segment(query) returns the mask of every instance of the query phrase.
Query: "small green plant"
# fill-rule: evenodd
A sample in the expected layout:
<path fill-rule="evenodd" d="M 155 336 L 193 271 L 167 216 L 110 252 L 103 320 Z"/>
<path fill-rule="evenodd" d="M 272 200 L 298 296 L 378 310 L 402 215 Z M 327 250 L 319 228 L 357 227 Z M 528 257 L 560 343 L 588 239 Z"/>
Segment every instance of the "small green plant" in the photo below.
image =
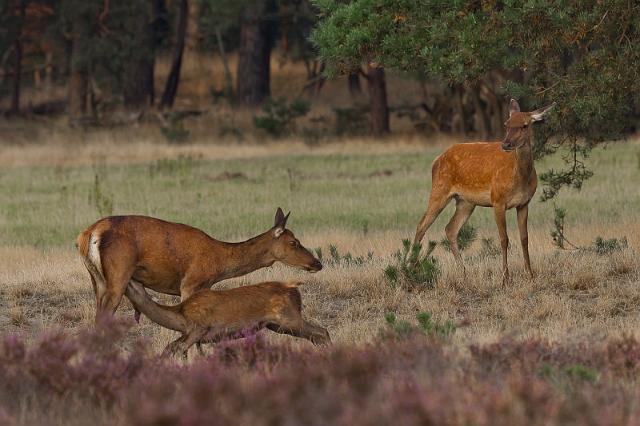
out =
<path fill-rule="evenodd" d="M 165 158 L 156 160 L 148 166 L 149 174 L 152 178 L 158 175 L 187 176 L 191 174 L 195 163 L 194 159 L 190 156 L 181 155 L 176 158 Z"/>
<path fill-rule="evenodd" d="M 574 364 L 566 367 L 564 369 L 565 374 L 570 377 L 576 379 L 589 382 L 595 382 L 599 376 L 597 371 L 585 366 L 581 364 Z"/>
<path fill-rule="evenodd" d="M 343 255 L 340 254 L 336 246 L 331 243 L 328 247 L 330 257 L 327 259 L 323 259 L 323 251 L 321 247 L 315 249 L 316 255 L 320 261 L 327 265 L 361 266 L 372 261 L 374 256 L 373 252 L 368 252 L 366 257 L 364 256 L 354 256 L 349 252 Z"/>
<path fill-rule="evenodd" d="M 554 227 L 551 232 L 551 235 L 554 245 L 559 248 L 564 250 L 569 249 L 594 252 L 600 255 L 608 255 L 614 252 L 623 250 L 629 246 L 626 237 L 619 239 L 617 238 L 605 239 L 599 236 L 595 240 L 590 246 L 578 246 L 570 242 L 566 237 L 564 230 L 564 220 L 566 216 L 566 211 L 564 208 L 554 207 Z"/>
<path fill-rule="evenodd" d="M 455 332 L 457 327 L 452 321 L 448 320 L 443 323 L 439 323 L 434 321 L 431 314 L 427 312 L 421 312 L 416 315 L 417 324 L 412 324 L 408 321 L 397 319 L 394 313 L 390 312 L 385 315 L 387 330 L 390 330 L 393 336 L 403 338 L 418 334 L 423 334 L 430 337 L 435 337 L 445 339 L 450 338 Z"/>
<path fill-rule="evenodd" d="M 541 377 L 546 379 L 556 384 L 561 384 L 568 379 L 590 382 L 598 381 L 599 375 L 598 371 L 581 364 L 572 364 L 560 369 L 556 368 L 552 365 L 544 363 L 539 370 L 538 373 Z"/>
<path fill-rule="evenodd" d="M 257 129 L 261 129 L 271 136 L 277 138 L 285 136 L 291 133 L 295 128 L 295 120 L 306 115 L 310 109 L 309 103 L 301 99 L 297 99 L 289 103 L 285 97 L 274 98 L 267 100 L 262 107 L 263 115 L 259 116 L 254 116 L 254 125 Z"/>
<path fill-rule="evenodd" d="M 94 166 L 94 183 L 89 194 L 89 203 L 92 204 L 100 216 L 109 216 L 113 214 L 113 195 L 105 190 L 104 185 L 104 175 L 106 169 Z"/>
<path fill-rule="evenodd" d="M 616 251 L 620 251 L 623 249 L 628 247 L 628 242 L 626 236 L 620 239 L 614 238 L 608 239 L 604 239 L 598 236 L 595 240 L 592 246 L 595 252 L 600 255 L 605 255 L 610 254 Z"/>
<path fill-rule="evenodd" d="M 395 253 L 396 264 L 387 266 L 384 271 L 385 278 L 394 286 L 400 285 L 409 290 L 424 288 L 433 288 L 436 280 L 439 274 L 439 269 L 435 258 L 430 255 L 438 244 L 434 241 L 430 241 L 427 250 L 425 254 L 421 254 L 422 245 L 413 245 L 406 239 L 402 241 L 402 248 Z"/>
<path fill-rule="evenodd" d="M 457 239 L 457 244 L 460 251 L 463 251 L 470 247 L 477 238 L 477 230 L 474 226 L 469 223 L 465 223 L 461 228 L 458 234 Z M 448 251 L 450 251 L 450 244 L 448 239 L 444 238 L 439 243 Z"/>

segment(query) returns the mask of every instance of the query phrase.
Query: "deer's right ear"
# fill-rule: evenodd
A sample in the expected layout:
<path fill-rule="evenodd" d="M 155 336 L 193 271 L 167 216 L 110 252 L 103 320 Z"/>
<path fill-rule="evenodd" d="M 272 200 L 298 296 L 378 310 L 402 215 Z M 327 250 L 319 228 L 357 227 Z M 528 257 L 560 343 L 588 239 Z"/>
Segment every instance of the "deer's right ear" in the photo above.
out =
<path fill-rule="evenodd" d="M 514 113 L 519 112 L 520 112 L 520 108 L 519 104 L 516 100 L 512 98 L 509 105 L 509 116 L 511 117 Z"/>

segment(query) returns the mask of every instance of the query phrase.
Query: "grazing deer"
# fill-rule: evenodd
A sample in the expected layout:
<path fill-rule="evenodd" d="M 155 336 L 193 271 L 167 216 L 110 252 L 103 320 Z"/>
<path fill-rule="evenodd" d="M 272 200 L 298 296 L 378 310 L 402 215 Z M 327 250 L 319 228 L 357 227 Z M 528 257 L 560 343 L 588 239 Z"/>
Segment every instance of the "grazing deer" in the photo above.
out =
<path fill-rule="evenodd" d="M 421 242 L 427 230 L 451 199 L 456 199 L 456 209 L 454 215 L 446 226 L 445 231 L 451 250 L 457 261 L 462 262 L 457 243 L 457 237 L 461 228 L 467 221 L 476 206 L 489 207 L 493 208 L 500 238 L 503 264 L 503 285 L 510 280 L 507 262 L 507 251 L 509 243 L 506 226 L 506 210 L 516 207 L 517 218 L 525 265 L 528 273 L 533 278 L 528 249 L 528 232 L 527 227 L 528 205 L 537 188 L 537 177 L 533 162 L 533 156 L 531 144 L 532 134 L 532 124 L 543 119 L 545 115 L 555 104 L 532 112 L 521 112 L 518 102 L 512 98 L 510 103 L 509 117 L 505 124 L 507 131 L 504 141 L 491 143 L 484 142 L 459 144 L 450 148 L 434 160 L 432 167 L 432 188 L 429 198 L 427 210 L 418 225 L 414 241 L 414 246 Z"/>
<path fill-rule="evenodd" d="M 278 208 L 275 217 L 275 224 L 273 228 L 249 240 L 238 243 L 231 243 L 215 240 L 202 231 L 189 226 L 143 216 L 115 216 L 103 218 L 78 235 L 76 244 L 91 277 L 97 304 L 96 321 L 104 314 L 115 313 L 129 282 L 137 282 L 146 287 L 161 293 L 179 295 L 183 301 L 200 289 L 207 288 L 222 280 L 243 275 L 264 267 L 270 266 L 277 261 L 312 272 L 322 270 L 322 265 L 299 241 L 290 230 L 285 228 L 288 217 Z"/>
<path fill-rule="evenodd" d="M 300 292 L 297 288 L 302 282 L 267 282 L 225 290 L 216 290 L 206 289 L 195 293 L 190 297 L 179 304 L 174 306 L 161 305 L 152 300 L 140 283 L 133 282 L 126 288 L 126 294 L 136 308 L 153 321 L 167 328 L 181 332 L 182 336 L 166 346 L 163 355 L 172 355 L 179 352 L 186 358 L 188 349 L 195 343 L 214 343 L 226 338 L 242 337 L 244 331 L 257 331 L 264 328 L 280 333 L 307 339 L 317 345 L 330 343 L 330 337 L 326 329 L 310 323 L 303 319 L 301 312 L 302 305 Z"/>

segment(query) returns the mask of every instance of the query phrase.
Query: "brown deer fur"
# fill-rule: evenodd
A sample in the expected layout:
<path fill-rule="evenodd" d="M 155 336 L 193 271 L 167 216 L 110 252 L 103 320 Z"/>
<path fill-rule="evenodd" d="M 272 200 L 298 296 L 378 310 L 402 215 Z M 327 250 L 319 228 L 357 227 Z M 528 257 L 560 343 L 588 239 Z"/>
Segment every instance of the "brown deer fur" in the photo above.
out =
<path fill-rule="evenodd" d="M 301 313 L 302 306 L 300 293 L 297 288 L 300 282 L 267 282 L 225 290 L 216 291 L 207 289 L 195 293 L 179 304 L 174 306 L 161 305 L 153 301 L 140 284 L 133 282 L 126 288 L 126 294 L 136 308 L 153 321 L 165 327 L 181 332 L 182 336 L 169 344 L 164 351 L 163 355 L 171 355 L 181 352 L 185 358 L 188 350 L 194 343 L 214 343 L 225 338 L 241 337 L 244 331 L 255 331 L 265 328 L 277 332 L 307 339 L 316 344 L 326 344 L 331 342 L 327 330 L 304 320 Z"/>
<path fill-rule="evenodd" d="M 414 245 L 421 242 L 427 230 L 451 199 L 456 199 L 456 210 L 445 230 L 453 254 L 460 263 L 461 258 L 457 244 L 457 237 L 461 228 L 468 219 L 476 206 L 493 207 L 501 244 L 503 263 L 503 283 L 509 282 L 509 272 L 507 262 L 508 237 L 506 229 L 506 209 L 516 208 L 520 236 L 525 264 L 528 273 L 533 277 L 528 250 L 528 232 L 527 227 L 528 205 L 537 188 L 537 177 L 533 162 L 531 143 L 533 122 L 542 120 L 545 114 L 554 105 L 531 112 L 521 112 L 517 101 L 512 99 L 510 105 L 510 117 L 505 123 L 507 134 L 502 142 L 484 142 L 459 144 L 450 148 L 434 160 L 432 167 L 432 187 L 426 212 L 419 223 L 414 240 Z"/>
<path fill-rule="evenodd" d="M 77 247 L 90 274 L 96 297 L 97 310 L 96 320 L 103 314 L 115 312 L 129 282 L 133 281 L 161 293 L 180 295 L 183 301 L 200 289 L 211 287 L 215 283 L 228 278 L 240 276 L 261 268 L 270 266 L 277 261 L 313 272 L 321 270 L 322 265 L 307 249 L 302 246 L 291 231 L 285 228 L 288 217 L 278 207 L 273 228 L 249 240 L 238 243 L 231 243 L 215 240 L 202 231 L 189 226 L 143 216 L 115 216 L 101 219 L 81 233 L 77 239 Z"/>

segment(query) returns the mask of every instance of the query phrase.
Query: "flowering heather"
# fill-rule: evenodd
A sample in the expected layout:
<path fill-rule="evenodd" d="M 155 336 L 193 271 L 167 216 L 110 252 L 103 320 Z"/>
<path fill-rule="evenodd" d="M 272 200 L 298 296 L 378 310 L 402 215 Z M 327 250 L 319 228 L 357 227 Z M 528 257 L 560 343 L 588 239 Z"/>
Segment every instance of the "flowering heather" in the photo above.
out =
<path fill-rule="evenodd" d="M 597 344 L 563 345 L 534 340 L 503 340 L 489 345 L 460 348 L 449 343 L 446 337 L 413 333 L 405 336 L 384 333 L 373 343 L 360 346 L 336 345 L 320 349 L 310 346 L 299 349 L 269 344 L 259 333 L 215 346 L 206 358 L 193 355 L 189 364 L 161 358 L 144 350 L 144 342 L 125 343 L 126 324 L 114 321 L 96 330 L 89 330 L 73 335 L 60 332 L 43 335 L 32 344 L 26 344 L 19 336 L 7 335 L 0 338 L 0 424 L 93 424 L 182 425 L 217 424 L 472 424 L 476 425 L 515 424 L 640 424 L 639 387 L 640 343 L 632 338 L 614 339 Z"/>

